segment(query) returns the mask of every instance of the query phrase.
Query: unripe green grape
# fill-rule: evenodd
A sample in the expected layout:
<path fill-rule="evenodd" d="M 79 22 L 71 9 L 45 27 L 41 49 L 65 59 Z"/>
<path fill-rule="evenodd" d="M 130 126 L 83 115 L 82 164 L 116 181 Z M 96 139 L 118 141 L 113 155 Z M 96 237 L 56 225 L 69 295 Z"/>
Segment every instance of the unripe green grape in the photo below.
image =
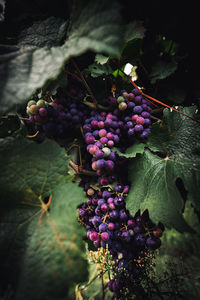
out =
<path fill-rule="evenodd" d="M 30 109 L 27 105 L 26 111 L 27 115 L 31 116 L 29 115 L 31 115 Z"/>
<path fill-rule="evenodd" d="M 36 101 L 34 100 L 30 100 L 27 105 L 29 107 L 32 105 L 36 105 Z"/>
<path fill-rule="evenodd" d="M 123 96 L 119 96 L 117 99 L 118 104 L 119 103 L 124 102 L 124 97 Z"/>
<path fill-rule="evenodd" d="M 105 156 L 109 156 L 111 151 L 110 150 L 108 147 L 104 147 L 102 150 L 105 154 Z"/>
<path fill-rule="evenodd" d="M 46 104 L 44 100 L 42 99 L 41 99 L 36 102 L 38 103 L 36 103 L 39 108 L 45 108 L 46 106 Z"/>
<path fill-rule="evenodd" d="M 124 111 L 122 110 L 126 110 L 127 106 L 128 105 L 124 102 L 119 103 L 119 107 L 118 105 L 119 110 Z"/>
<path fill-rule="evenodd" d="M 40 108 L 36 105 L 31 105 L 29 108 L 30 113 L 33 115 L 37 114 L 37 113 L 39 109 Z"/>

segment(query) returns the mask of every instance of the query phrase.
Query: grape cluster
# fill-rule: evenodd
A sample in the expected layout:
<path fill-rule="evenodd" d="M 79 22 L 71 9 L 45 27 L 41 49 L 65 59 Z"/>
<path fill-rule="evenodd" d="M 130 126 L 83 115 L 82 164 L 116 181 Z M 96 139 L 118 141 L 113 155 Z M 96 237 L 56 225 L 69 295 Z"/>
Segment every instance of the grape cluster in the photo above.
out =
<path fill-rule="evenodd" d="M 63 97 L 61 98 L 57 98 L 53 99 L 49 102 L 42 99 L 38 100 L 37 102 L 33 100 L 29 101 L 27 106 L 26 111 L 29 116 L 30 121 L 35 124 L 36 129 L 44 133 L 46 137 L 51 138 L 65 138 L 69 135 L 69 131 L 75 127 L 80 127 L 86 117 L 88 113 L 88 108 L 83 104 L 70 101 Z"/>
<path fill-rule="evenodd" d="M 120 297 L 121 284 L 128 288 L 123 279 L 128 276 L 128 277 L 133 279 L 139 276 L 142 270 L 141 266 L 138 266 L 136 262 L 138 258 L 143 256 L 150 250 L 154 250 L 160 247 L 161 243 L 160 236 L 161 238 L 164 228 L 160 222 L 157 226 L 150 220 L 147 210 L 141 216 L 139 210 L 134 217 L 130 213 L 126 208 L 125 200 L 129 191 L 129 185 L 116 184 L 113 189 L 105 187 L 98 191 L 96 191 L 86 183 L 85 185 L 85 189 L 88 199 L 87 201 L 79 206 L 78 211 L 80 223 L 86 228 L 88 238 L 93 244 L 97 248 L 101 247 L 106 248 L 110 251 L 112 258 L 115 263 L 115 272 L 121 276 L 114 277 L 109 283 L 110 290 L 113 291 L 116 297 Z"/>
<path fill-rule="evenodd" d="M 127 93 L 124 89 L 117 97 L 110 97 L 113 105 L 113 112 L 106 112 L 96 113 L 94 110 L 91 114 L 90 118 L 87 118 L 83 126 L 83 130 L 88 152 L 93 156 L 92 161 L 92 169 L 96 171 L 98 176 L 100 176 L 99 181 L 99 185 L 107 185 L 116 179 L 114 175 L 115 171 L 114 169 L 116 157 L 116 153 L 112 150 L 114 146 L 117 147 L 123 145 L 123 139 L 125 140 L 124 144 L 128 144 L 127 139 L 133 144 L 137 139 L 142 140 L 147 139 L 150 129 L 149 127 L 151 123 L 150 118 L 150 110 L 151 110 L 149 102 L 142 97 L 137 89 L 133 89 L 131 93 Z"/>
<path fill-rule="evenodd" d="M 120 298 L 125 289 L 128 290 L 135 278 L 139 278 L 145 266 L 137 265 L 138 258 L 145 257 L 149 251 L 153 251 L 160 247 L 161 243 L 160 236 L 161 238 L 164 228 L 162 224 L 155 225 L 150 219 L 147 210 L 141 216 L 139 211 L 133 217 L 127 209 L 125 201 L 130 187 L 120 178 L 119 165 L 125 158 L 120 157 L 116 152 L 116 148 L 122 152 L 129 146 L 139 141 L 145 141 L 149 134 L 151 122 L 150 117 L 151 108 L 149 103 L 140 93 L 137 89 L 133 89 L 129 94 L 125 89 L 115 96 L 110 97 L 100 104 L 108 102 L 107 110 L 99 111 L 96 106 L 95 109 L 90 109 L 82 103 L 83 95 L 78 99 L 76 93 L 73 102 L 62 97 L 58 97 L 47 101 L 41 99 L 37 101 L 32 100 L 28 102 L 27 109 L 27 113 L 31 122 L 35 124 L 37 130 L 44 132 L 47 137 L 57 140 L 57 138 L 65 138 L 76 128 L 80 129 L 84 138 L 84 156 L 82 160 L 86 169 L 95 171 L 97 178 L 95 176 L 89 179 L 84 176 L 81 181 L 88 198 L 86 202 L 81 204 L 78 208 L 78 214 L 80 223 L 84 226 L 87 232 L 87 237 L 97 249 L 108 249 L 110 253 L 115 267 L 115 271 L 108 285 L 110 290 L 114 292 L 115 297 Z M 90 185 L 93 181 L 95 186 Z"/>

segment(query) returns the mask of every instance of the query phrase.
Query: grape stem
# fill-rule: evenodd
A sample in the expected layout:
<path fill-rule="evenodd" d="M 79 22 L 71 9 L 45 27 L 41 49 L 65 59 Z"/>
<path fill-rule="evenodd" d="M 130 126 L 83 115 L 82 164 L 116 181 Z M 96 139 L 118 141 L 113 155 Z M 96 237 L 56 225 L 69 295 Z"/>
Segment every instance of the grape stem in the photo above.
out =
<path fill-rule="evenodd" d="M 65 70 L 63 71 L 70 75 L 74 78 L 80 82 L 82 82 L 81 78 L 77 75 L 67 70 Z"/>
<path fill-rule="evenodd" d="M 102 110 L 107 111 L 109 110 L 109 108 L 101 105 L 100 104 L 96 104 L 93 102 L 92 104 L 91 102 L 86 100 L 88 97 L 92 97 L 90 95 L 86 95 L 83 100 L 83 103 L 90 107 L 94 109 L 97 109 L 98 108 Z"/>
<path fill-rule="evenodd" d="M 180 111 L 175 108 L 168 105 L 163 102 L 161 102 L 161 101 L 154 98 L 142 92 L 142 90 L 136 85 L 134 81 L 132 81 L 129 77 L 124 71 L 120 70 L 120 72 L 124 74 L 131 83 L 141 94 L 142 95 L 151 103 L 154 104 L 151 101 L 151 100 L 160 104 L 165 107 L 169 108 L 174 111 L 179 113 L 191 119 L 196 122 L 200 123 L 200 120 L 195 119 L 192 117 Z M 154 106 L 158 107 L 155 103 Z"/>
<path fill-rule="evenodd" d="M 103 274 L 103 270 L 101 273 L 101 277 L 102 291 L 102 300 L 105 300 L 105 292 L 104 283 Z"/>
<path fill-rule="evenodd" d="M 19 120 L 31 121 L 28 119 L 30 118 L 19 117 L 18 115 Z M 1 116 L 0 118 L 4 119 L 8 119 L 10 117 L 8 116 Z"/>
<path fill-rule="evenodd" d="M 162 120 L 156 117 L 152 116 L 150 117 L 153 119 L 159 121 L 160 121 Z"/>
<path fill-rule="evenodd" d="M 95 108 L 96 106 L 97 108 L 97 103 L 98 103 L 92 92 L 92 91 L 86 81 L 80 70 L 77 65 L 75 61 L 73 61 L 75 60 L 71 58 L 70 60 L 75 68 L 79 74 L 81 79 L 87 90 L 93 100 Z"/>
<path fill-rule="evenodd" d="M 160 108 L 151 110 L 151 115 L 154 114 L 156 114 L 162 112 L 164 109 L 164 107 Z"/>
<path fill-rule="evenodd" d="M 75 164 L 71 159 L 69 164 L 73 169 L 76 173 L 78 175 L 85 174 L 83 175 L 93 176 L 97 176 L 96 173 L 96 172 L 91 171 L 84 169 L 81 168 L 83 167 L 76 165 L 78 164 Z"/>
<path fill-rule="evenodd" d="M 39 133 L 39 131 L 38 131 L 33 135 L 28 135 L 25 137 L 29 138 L 33 138 L 36 137 Z"/>

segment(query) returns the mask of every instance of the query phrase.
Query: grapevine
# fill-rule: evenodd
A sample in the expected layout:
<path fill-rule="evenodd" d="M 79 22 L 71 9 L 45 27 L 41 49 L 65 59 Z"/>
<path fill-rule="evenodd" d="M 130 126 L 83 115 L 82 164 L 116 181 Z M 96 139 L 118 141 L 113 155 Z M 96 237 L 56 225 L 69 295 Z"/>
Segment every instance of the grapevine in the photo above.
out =
<path fill-rule="evenodd" d="M 148 261 L 147 257 L 161 246 L 161 237 L 165 228 L 161 222 L 154 224 L 151 220 L 147 210 L 142 215 L 139 210 L 134 217 L 126 208 L 126 198 L 129 192 L 130 184 L 127 178 L 122 178 L 120 169 L 126 167 L 127 160 L 118 154 L 115 149 L 124 153 L 127 147 L 146 140 L 150 132 L 151 118 L 151 103 L 143 97 L 138 89 L 134 88 L 129 93 L 125 90 L 117 91 L 109 96 L 106 102 L 107 107 L 106 111 L 100 110 L 96 104 L 93 108 L 86 106 L 85 97 L 83 90 L 77 90 L 72 101 L 58 96 L 36 100 L 30 100 L 27 105 L 26 111 L 37 132 L 42 132 L 45 136 L 58 142 L 69 137 L 72 130 L 80 131 L 82 136 L 82 145 L 73 144 L 71 148 L 76 147 L 78 152 L 80 167 L 71 160 L 71 165 L 81 179 L 80 185 L 82 186 L 88 200 L 78 206 L 78 218 L 81 225 L 85 227 L 88 241 L 97 249 L 97 253 L 91 256 L 94 261 L 103 260 L 103 270 L 108 272 L 110 280 L 107 285 L 116 298 L 131 297 L 134 286 L 140 282 Z M 84 78 L 83 83 L 91 94 L 91 91 Z M 90 98 L 97 103 L 94 95 Z M 90 177 L 90 172 L 95 175 Z M 83 173 L 83 169 L 88 171 Z M 105 259 L 108 254 L 109 258 Z"/>
<path fill-rule="evenodd" d="M 199 54 L 198 47 L 191 35 L 198 26 L 198 19 L 190 10 L 195 5 L 172 10 L 168 4 L 150 4 L 140 1 L 133 6 L 130 1 L 85 1 L 75 0 L 52 3 L 45 1 L 12 1 L 0 0 L 0 25 L 1 29 L 0 44 L 0 160 L 1 164 L 0 181 L 1 190 L 0 245 L 0 299 L 5 300 L 64 300 L 68 299 L 81 300 L 181 300 L 200 299 L 199 278 L 199 229 L 200 213 L 199 208 L 200 136 L 198 64 Z"/>

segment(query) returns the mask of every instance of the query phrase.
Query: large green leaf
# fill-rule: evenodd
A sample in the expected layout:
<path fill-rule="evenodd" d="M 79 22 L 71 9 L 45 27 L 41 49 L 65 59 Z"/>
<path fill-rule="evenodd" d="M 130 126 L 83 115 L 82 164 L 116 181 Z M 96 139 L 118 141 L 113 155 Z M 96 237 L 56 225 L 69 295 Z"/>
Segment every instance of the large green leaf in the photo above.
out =
<path fill-rule="evenodd" d="M 119 7 L 116 3 L 104 1 L 87 1 L 87 4 L 83 1 L 74 1 L 72 10 L 66 39 L 62 45 L 58 46 L 66 32 L 66 22 L 52 18 L 32 25 L 32 27 L 24 31 L 20 37 L 20 41 L 18 48 L 14 47 L 4 48 L 5 54 L 0 57 L 1 64 L 0 67 L 0 74 L 2 79 L 0 83 L 1 110 L 3 113 L 18 108 L 18 105 L 23 104 L 27 101 L 36 90 L 41 88 L 50 81 L 56 80 L 58 76 L 62 73 L 65 63 L 72 57 L 78 56 L 89 50 L 97 52 L 102 52 L 114 56 L 119 55 L 121 42 L 120 17 L 120 12 Z M 41 32 L 42 28 L 46 28 Z M 52 36 L 52 29 L 54 33 Z M 54 35 L 55 39 L 52 39 Z"/>
<path fill-rule="evenodd" d="M 37 144 L 32 141 L 24 139 L 15 139 L 10 137 L 5 139 L 0 140 L 1 150 L 0 149 L 1 170 L 0 183 L 1 189 L 0 254 L 0 276 L 2 285 L 10 283 L 15 293 L 15 299 L 55 299 L 67 297 L 68 290 L 72 285 L 84 280 L 87 276 L 87 265 L 84 255 L 84 245 L 82 241 L 82 229 L 77 220 L 76 215 L 76 209 L 77 205 L 84 201 L 84 195 L 82 190 L 77 183 L 71 183 L 67 181 L 68 159 L 65 153 L 65 149 L 58 146 L 55 142 L 48 140 L 41 144 Z M 50 193 L 53 197 L 50 205 L 45 206 L 44 203 L 48 202 Z M 45 210 L 49 207 L 49 211 Z"/>
<path fill-rule="evenodd" d="M 182 231 L 189 228 L 181 215 L 184 209 L 184 200 L 181 193 L 178 188 L 177 183 L 177 178 L 183 184 L 187 194 L 187 198 L 192 202 L 195 207 L 200 207 L 199 195 L 200 191 L 200 159 L 199 155 L 200 151 L 200 125 L 188 118 L 175 112 L 170 112 L 167 108 L 164 112 L 164 118 L 163 122 L 157 122 L 152 127 L 152 131 L 147 144 L 148 149 L 145 150 L 144 154 L 130 162 L 129 171 L 132 187 L 127 199 L 127 206 L 133 214 L 140 208 L 142 211 L 148 209 L 151 217 L 155 222 L 162 221 L 167 227 L 175 227 L 177 230 Z M 195 106 L 182 110 L 186 113 L 195 116 Z"/>
<path fill-rule="evenodd" d="M 136 143 L 126 149 L 125 153 L 120 152 L 117 148 L 113 148 L 113 151 L 117 153 L 120 157 L 121 156 L 128 158 L 132 158 L 136 157 L 137 154 L 142 154 L 144 152 L 145 144 L 143 143 Z"/>
<path fill-rule="evenodd" d="M 150 74 L 151 83 L 153 84 L 158 80 L 164 79 L 168 77 L 176 71 L 177 67 L 177 63 L 175 61 L 167 62 L 160 60 L 154 64 L 152 68 L 152 70 Z"/>
<path fill-rule="evenodd" d="M 9 137 L 5 139 L 0 139 L 0 156 L 1 172 L 0 176 L 1 198 L 3 202 L 3 205 L 10 200 L 18 199 L 18 201 L 27 197 L 37 197 L 40 195 L 43 197 L 49 195 L 56 185 L 67 175 L 69 159 L 66 156 L 65 150 L 57 145 L 54 141 L 48 140 L 41 144 L 36 144 L 35 142 L 25 139 L 16 139 L 12 137 Z"/>
<path fill-rule="evenodd" d="M 76 206 L 84 200 L 84 195 L 82 189 L 75 183 L 63 181 L 56 187 L 52 193 L 52 200 L 49 212 L 40 211 L 39 207 L 37 208 L 30 203 L 23 206 L 22 205 L 4 213 L 0 223 L 1 229 L 1 237 L 0 276 L 3 278 L 2 283 L 10 283 L 15 293 L 15 299 L 36 299 L 41 300 L 69 299 L 67 295 L 70 288 L 79 282 L 84 281 L 87 277 L 87 263 L 84 254 L 84 244 L 81 237 L 83 233 L 81 227 L 78 223 L 76 216 Z"/>

